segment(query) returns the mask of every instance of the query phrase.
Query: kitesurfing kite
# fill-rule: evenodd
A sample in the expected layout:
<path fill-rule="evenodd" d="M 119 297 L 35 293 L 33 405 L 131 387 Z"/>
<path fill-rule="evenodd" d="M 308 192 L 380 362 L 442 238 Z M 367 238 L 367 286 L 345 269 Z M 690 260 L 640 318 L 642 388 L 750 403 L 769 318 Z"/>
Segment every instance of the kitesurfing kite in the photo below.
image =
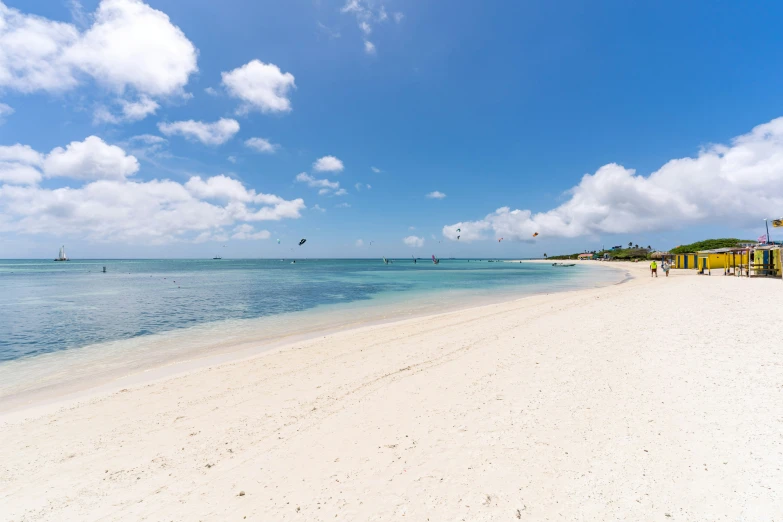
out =
<path fill-rule="evenodd" d="M 459 240 L 461 236 L 459 234 L 457 237 L 458 241 Z"/>
<path fill-rule="evenodd" d="M 537 237 L 539 234 L 540 233 L 536 232 L 533 234 L 533 237 Z"/>
<path fill-rule="evenodd" d="M 503 238 L 499 238 L 498 241 L 499 243 L 505 239 Z"/>
<path fill-rule="evenodd" d="M 279 239 L 277 239 L 277 244 L 280 244 L 281 242 L 281 240 Z"/>
<path fill-rule="evenodd" d="M 301 239 L 299 243 L 299 246 L 301 246 L 306 243 L 307 240 L 305 239 Z"/>

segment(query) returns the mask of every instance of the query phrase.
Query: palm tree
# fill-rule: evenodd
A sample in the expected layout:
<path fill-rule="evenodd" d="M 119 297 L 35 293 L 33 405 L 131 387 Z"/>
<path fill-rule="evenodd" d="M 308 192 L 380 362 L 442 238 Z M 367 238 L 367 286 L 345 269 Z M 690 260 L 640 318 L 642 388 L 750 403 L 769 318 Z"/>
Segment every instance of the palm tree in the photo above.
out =
<path fill-rule="evenodd" d="M 648 252 L 649 251 L 653 249 L 652 248 L 649 244 L 647 247 Z"/>
<path fill-rule="evenodd" d="M 633 244 L 634 243 L 630 242 L 629 243 L 628 245 L 629 249 L 632 248 Z"/>
<path fill-rule="evenodd" d="M 545 252 L 543 255 L 544 258 L 547 258 L 547 254 Z"/>
<path fill-rule="evenodd" d="M 638 244 L 635 244 L 634 247 L 636 249 L 640 248 L 639 247 Z"/>

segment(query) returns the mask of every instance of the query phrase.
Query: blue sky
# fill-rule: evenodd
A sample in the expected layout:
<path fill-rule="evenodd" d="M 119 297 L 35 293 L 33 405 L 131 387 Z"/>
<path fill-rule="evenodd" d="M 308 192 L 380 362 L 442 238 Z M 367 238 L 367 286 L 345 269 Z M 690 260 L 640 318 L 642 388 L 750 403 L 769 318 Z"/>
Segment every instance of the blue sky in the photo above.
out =
<path fill-rule="evenodd" d="M 274 2 L 120 0 L 84 1 L 7 0 L 0 10 L 6 21 L 0 42 L 0 258 L 50 257 L 63 242 L 72 257 L 207 257 L 220 250 L 225 257 L 279 257 L 305 236 L 308 256 L 537 256 L 632 242 L 664 248 L 706 237 L 735 236 L 754 238 L 763 233 L 763 218 L 783 215 L 783 120 L 782 38 L 778 27 L 783 7 L 775 3 L 661 2 L 639 6 L 624 2 L 465 2 L 394 0 L 293 0 Z M 435 190 L 446 197 L 427 198 Z"/>

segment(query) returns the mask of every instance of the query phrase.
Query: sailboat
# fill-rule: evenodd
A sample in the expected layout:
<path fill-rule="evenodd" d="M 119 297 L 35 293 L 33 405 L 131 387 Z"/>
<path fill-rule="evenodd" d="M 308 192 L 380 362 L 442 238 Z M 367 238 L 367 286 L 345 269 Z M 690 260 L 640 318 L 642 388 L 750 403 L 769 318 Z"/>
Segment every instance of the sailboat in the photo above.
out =
<path fill-rule="evenodd" d="M 213 256 L 213 260 L 220 260 L 223 258 L 217 254 L 216 255 L 214 258 Z"/>
<path fill-rule="evenodd" d="M 382 257 L 382 259 L 384 263 L 384 264 L 388 265 L 389 263 L 388 259 L 384 257 Z"/>
<path fill-rule="evenodd" d="M 435 265 L 439 264 L 440 260 L 438 259 L 433 255 L 432 256 L 432 260 Z"/>
<path fill-rule="evenodd" d="M 53 261 L 70 261 L 67 257 L 65 252 L 64 245 L 60 248 L 58 255 L 58 257 Z"/>

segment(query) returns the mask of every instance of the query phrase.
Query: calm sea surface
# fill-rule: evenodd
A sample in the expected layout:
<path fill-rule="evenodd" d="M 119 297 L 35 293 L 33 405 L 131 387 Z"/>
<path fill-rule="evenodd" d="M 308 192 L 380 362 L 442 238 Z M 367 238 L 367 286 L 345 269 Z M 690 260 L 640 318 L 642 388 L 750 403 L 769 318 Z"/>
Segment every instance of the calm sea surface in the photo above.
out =
<path fill-rule="evenodd" d="M 297 318 L 289 327 L 307 327 L 308 316 L 294 313 L 317 309 L 324 312 L 353 302 L 352 310 L 365 310 L 374 305 L 393 306 L 395 312 L 421 311 L 425 308 L 453 308 L 494 293 L 525 294 L 607 284 L 623 278 L 616 271 L 583 266 L 559 268 L 546 264 L 442 260 L 438 267 L 427 261 L 397 260 L 387 266 L 380 260 L 299 260 L 295 263 L 277 260 L 92 260 L 61 262 L 34 260 L 0 260 L 0 362 L 116 341 L 138 339 L 157 334 L 211 324 L 218 326 L 228 321 L 257 319 L 273 316 Z"/>
<path fill-rule="evenodd" d="M 158 260 L 0 261 L 0 412 L 33 403 L 38 398 L 46 400 L 113 383 L 157 378 L 184 367 L 251 355 L 289 341 L 351 327 L 484 304 L 528 295 L 612 284 L 625 278 L 624 272 L 603 267 L 580 265 L 564 268 L 538 263 L 443 260 L 436 266 L 428 260 L 401 259 L 385 266 L 381 260 L 280 260 Z"/>

